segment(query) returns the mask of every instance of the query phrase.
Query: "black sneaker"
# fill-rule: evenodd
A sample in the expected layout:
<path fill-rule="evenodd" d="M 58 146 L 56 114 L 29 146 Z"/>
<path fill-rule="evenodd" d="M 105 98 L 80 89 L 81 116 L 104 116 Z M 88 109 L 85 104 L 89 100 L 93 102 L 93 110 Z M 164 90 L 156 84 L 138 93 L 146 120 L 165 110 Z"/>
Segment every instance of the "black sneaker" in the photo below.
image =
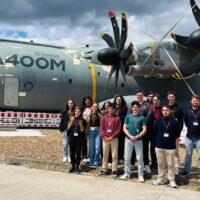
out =
<path fill-rule="evenodd" d="M 157 165 L 150 165 L 150 169 L 153 170 L 157 170 Z"/>
<path fill-rule="evenodd" d="M 118 176 L 118 175 L 117 171 L 113 171 L 112 174 L 113 178 L 117 178 Z"/>
<path fill-rule="evenodd" d="M 98 175 L 108 175 L 108 174 L 107 170 L 104 170 L 100 171 Z"/>
<path fill-rule="evenodd" d="M 190 174 L 184 171 L 178 174 L 182 177 L 185 177 L 189 175 Z"/>
<path fill-rule="evenodd" d="M 75 170 L 76 173 L 79 174 L 81 173 L 80 167 L 78 165 Z"/>
<path fill-rule="evenodd" d="M 72 166 L 68 171 L 68 173 L 73 173 L 75 170 L 74 166 L 73 168 Z"/>

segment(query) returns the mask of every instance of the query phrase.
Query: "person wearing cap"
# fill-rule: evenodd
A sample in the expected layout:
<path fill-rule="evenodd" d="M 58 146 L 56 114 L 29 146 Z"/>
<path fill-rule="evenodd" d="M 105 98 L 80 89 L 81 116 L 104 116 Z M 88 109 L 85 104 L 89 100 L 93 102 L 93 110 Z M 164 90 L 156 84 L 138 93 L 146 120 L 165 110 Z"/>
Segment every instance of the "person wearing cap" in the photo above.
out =
<path fill-rule="evenodd" d="M 143 116 L 139 114 L 139 102 L 135 101 L 134 100 L 131 104 L 132 108 L 132 113 L 126 116 L 124 123 L 123 129 L 125 134 L 126 134 L 125 143 L 125 157 L 124 174 L 119 178 L 124 179 L 129 179 L 131 175 L 131 160 L 133 149 L 134 148 L 136 153 L 136 157 L 138 162 L 138 179 L 140 182 L 144 182 L 144 173 L 143 168 L 144 170 L 143 151 L 143 142 L 142 138 L 145 134 L 147 130 L 146 123 L 146 118 Z"/>
<path fill-rule="evenodd" d="M 117 174 L 118 166 L 118 137 L 120 133 L 121 129 L 121 122 L 120 117 L 118 117 L 115 113 L 115 105 L 111 103 L 108 108 L 108 114 L 102 117 L 100 124 L 100 134 L 103 140 L 103 154 L 102 167 L 102 171 L 98 174 L 101 175 L 108 175 L 108 170 L 107 172 L 108 164 L 108 158 L 110 150 L 111 148 L 112 162 L 112 172 L 113 178 L 115 178 L 119 175 Z"/>
<path fill-rule="evenodd" d="M 158 176 L 157 180 L 153 181 L 154 186 L 155 185 L 163 185 L 170 181 L 169 186 L 173 188 L 177 188 L 177 186 L 175 182 L 175 161 L 176 143 L 176 139 L 180 137 L 179 125 L 178 123 L 171 114 L 171 111 L 168 105 L 166 105 L 162 107 L 162 113 L 163 117 L 156 120 L 154 126 L 155 131 L 156 135 L 156 139 L 155 143 L 157 160 L 158 164 Z M 165 177 L 166 169 L 167 168 L 168 181 Z"/>
<path fill-rule="evenodd" d="M 196 146 L 198 157 L 198 167 L 200 170 L 200 96 L 196 95 L 193 95 L 191 99 L 191 107 L 186 110 L 185 113 L 184 117 L 186 128 L 187 126 L 187 132 L 185 140 L 185 144 L 186 152 L 185 162 L 184 171 L 179 175 L 184 176 L 185 176 L 189 175 L 191 166 L 193 150 L 195 147 Z"/>

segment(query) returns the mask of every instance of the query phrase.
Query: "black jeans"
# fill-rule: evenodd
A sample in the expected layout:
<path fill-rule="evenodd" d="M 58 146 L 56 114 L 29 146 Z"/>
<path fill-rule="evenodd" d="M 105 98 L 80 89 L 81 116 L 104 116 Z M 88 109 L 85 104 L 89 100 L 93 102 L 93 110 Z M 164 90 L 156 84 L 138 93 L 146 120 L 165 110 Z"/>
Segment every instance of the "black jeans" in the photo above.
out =
<path fill-rule="evenodd" d="M 123 131 L 122 130 L 118 138 L 119 142 L 118 149 L 118 160 L 119 160 L 123 159 L 124 161 L 124 147 L 125 139 L 125 135 Z"/>
<path fill-rule="evenodd" d="M 85 133 L 82 139 L 82 146 L 81 150 L 82 156 L 83 159 L 88 157 L 88 153 L 87 140 Z"/>
<path fill-rule="evenodd" d="M 69 137 L 69 143 L 70 151 L 70 155 L 72 167 L 75 167 L 75 165 L 78 166 L 80 165 L 81 157 L 81 149 L 83 137 L 83 135 L 75 136 L 74 137 L 73 132 Z"/>
<path fill-rule="evenodd" d="M 143 140 L 143 152 L 144 166 L 147 165 L 149 165 L 149 149 L 150 139 L 151 131 L 149 130 L 146 131 L 148 132 L 144 135 Z"/>
<path fill-rule="evenodd" d="M 155 149 L 155 142 L 156 138 L 154 134 L 153 133 L 150 137 L 150 147 L 151 161 L 152 161 L 151 166 L 155 168 L 157 168 L 157 159 Z"/>

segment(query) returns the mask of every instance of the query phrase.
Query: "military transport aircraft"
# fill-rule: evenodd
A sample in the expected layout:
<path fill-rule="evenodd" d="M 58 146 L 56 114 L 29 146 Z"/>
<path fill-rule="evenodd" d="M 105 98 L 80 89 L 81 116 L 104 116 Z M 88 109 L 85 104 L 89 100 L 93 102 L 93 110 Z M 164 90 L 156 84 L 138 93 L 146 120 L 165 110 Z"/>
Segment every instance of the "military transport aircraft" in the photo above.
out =
<path fill-rule="evenodd" d="M 188 100 L 193 92 L 199 94 L 200 90 L 199 86 L 200 82 L 199 72 L 200 68 L 200 29 L 194 31 L 189 37 L 172 34 L 173 39 L 139 43 L 134 45 L 130 42 L 129 46 L 125 44 L 127 37 L 127 21 L 125 13 L 122 13 L 122 17 L 121 34 L 120 32 L 115 13 L 109 10 L 109 16 L 111 21 L 114 34 L 114 39 L 108 33 L 101 34 L 101 38 L 107 43 L 108 48 L 92 48 L 88 47 L 71 50 L 61 46 L 57 46 L 28 42 L 0 39 L 0 110 L 56 112 L 61 111 L 68 97 L 73 97 L 79 104 L 83 96 L 91 95 L 94 101 L 102 101 L 111 98 L 116 94 L 127 95 L 134 95 L 136 90 L 140 88 L 145 92 L 152 90 L 157 92 L 165 99 L 167 90 L 175 90 L 179 101 L 183 106 Z M 190 0 L 192 11 L 195 19 L 200 27 L 200 10 L 194 0 Z"/>

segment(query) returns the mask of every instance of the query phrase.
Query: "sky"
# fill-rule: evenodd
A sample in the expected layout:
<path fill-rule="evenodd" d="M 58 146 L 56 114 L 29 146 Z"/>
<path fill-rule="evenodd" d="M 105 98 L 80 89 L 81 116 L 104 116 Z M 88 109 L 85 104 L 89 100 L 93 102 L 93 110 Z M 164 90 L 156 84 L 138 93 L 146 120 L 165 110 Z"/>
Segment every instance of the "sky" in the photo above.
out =
<path fill-rule="evenodd" d="M 35 42 L 64 46 L 71 48 L 82 47 L 88 44 L 92 47 L 99 46 L 106 46 L 105 42 L 98 36 L 102 33 L 106 33 L 113 34 L 111 23 L 107 13 L 109 10 L 113 10 L 116 14 L 118 21 L 118 23 L 121 27 L 121 12 L 125 12 L 128 20 L 128 35 L 127 42 L 137 43 L 135 42 L 151 41 L 150 37 L 142 32 L 145 32 L 151 35 L 157 40 L 167 33 L 172 26 L 181 18 L 181 21 L 173 30 L 172 32 L 183 35 L 190 35 L 198 26 L 193 16 L 191 9 L 189 0 L 105 0 L 23 0 L 0 0 L 0 38 L 13 39 L 27 41 L 33 40 Z M 196 0 L 197 3 L 200 7 L 200 0 Z M 166 38 L 170 38 L 169 33 Z"/>

